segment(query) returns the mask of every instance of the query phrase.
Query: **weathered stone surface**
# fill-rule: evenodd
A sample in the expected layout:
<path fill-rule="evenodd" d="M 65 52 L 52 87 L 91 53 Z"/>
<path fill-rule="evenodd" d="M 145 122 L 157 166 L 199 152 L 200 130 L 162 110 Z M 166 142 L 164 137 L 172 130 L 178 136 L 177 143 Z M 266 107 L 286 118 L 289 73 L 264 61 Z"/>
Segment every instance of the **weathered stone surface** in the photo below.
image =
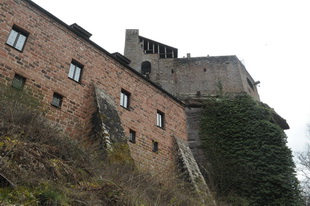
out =
<path fill-rule="evenodd" d="M 178 166 L 180 167 L 180 171 L 183 171 L 183 177 L 185 177 L 187 181 L 191 182 L 193 186 L 197 192 L 199 194 L 203 197 L 202 199 L 208 200 L 209 205 L 216 205 L 214 200 L 206 183 L 201 173 L 197 163 L 190 149 L 185 141 L 180 139 L 176 138 L 176 142 L 178 147 L 178 154 L 177 152 L 178 158 Z"/>
<path fill-rule="evenodd" d="M 162 58 L 160 53 L 149 52 L 149 50 L 145 50 L 146 45 L 151 48 L 154 41 L 141 36 L 139 36 L 139 30 L 135 29 L 128 29 L 126 32 L 126 38 L 124 55 L 131 60 L 130 65 L 139 72 L 141 72 L 141 66 L 143 62 L 150 62 L 151 66 L 151 73 L 147 75 L 151 80 L 157 83 L 170 93 L 180 98 L 197 97 L 198 94 L 200 97 L 213 96 L 217 95 L 219 91 L 219 83 L 221 86 L 223 91 L 232 94 L 247 93 L 259 101 L 259 95 L 256 87 L 256 83 L 243 65 L 236 56 L 217 56 L 195 57 L 191 57 L 188 54 L 187 57 L 179 58 L 176 56 L 169 58 Z"/>
<path fill-rule="evenodd" d="M 126 141 L 123 129 L 120 118 L 117 112 L 117 108 L 115 103 L 113 99 L 101 89 L 95 86 L 95 94 L 97 106 L 97 110 L 94 115 L 93 121 L 95 129 L 95 132 L 100 134 L 99 135 L 103 139 L 104 145 L 108 148 L 110 148 L 112 143 L 115 142 L 124 142 Z"/>

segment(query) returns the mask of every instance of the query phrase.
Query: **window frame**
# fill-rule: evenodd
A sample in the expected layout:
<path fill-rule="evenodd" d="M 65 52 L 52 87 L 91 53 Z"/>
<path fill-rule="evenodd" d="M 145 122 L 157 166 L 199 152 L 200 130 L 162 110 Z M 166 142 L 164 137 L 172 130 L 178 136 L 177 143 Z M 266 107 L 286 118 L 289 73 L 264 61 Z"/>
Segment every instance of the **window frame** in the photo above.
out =
<path fill-rule="evenodd" d="M 23 90 L 26 80 L 27 79 L 23 76 L 16 73 L 15 74 L 13 78 L 11 87 L 12 86 L 15 89 L 19 90 Z"/>
<path fill-rule="evenodd" d="M 63 103 L 63 100 L 64 96 L 56 92 L 54 92 L 53 95 L 51 105 L 59 109 L 60 109 Z M 53 100 L 58 99 L 59 101 L 58 103 L 54 103 L 56 102 Z"/>
<path fill-rule="evenodd" d="M 130 101 L 131 93 L 123 89 L 121 89 L 120 96 L 120 106 L 124 108 L 129 110 L 130 105 Z"/>
<path fill-rule="evenodd" d="M 23 52 L 26 43 L 29 36 L 29 32 L 26 31 L 15 25 L 13 25 L 12 29 L 11 29 L 7 39 L 6 44 L 17 50 L 21 52 Z M 21 46 L 19 45 L 22 44 Z"/>
<path fill-rule="evenodd" d="M 136 143 L 136 132 L 134 130 L 130 129 L 129 130 L 129 139 L 128 137 L 129 142 Z"/>
<path fill-rule="evenodd" d="M 68 78 L 78 83 L 81 83 L 82 71 L 83 73 L 84 66 L 78 62 L 74 60 L 72 60 L 70 64 L 68 75 Z M 77 72 L 77 71 L 79 71 L 78 75 Z M 78 78 L 75 77 L 79 76 L 78 77 Z"/>
<path fill-rule="evenodd" d="M 159 110 L 157 110 L 156 119 L 156 126 L 163 129 L 165 128 L 165 114 Z"/>

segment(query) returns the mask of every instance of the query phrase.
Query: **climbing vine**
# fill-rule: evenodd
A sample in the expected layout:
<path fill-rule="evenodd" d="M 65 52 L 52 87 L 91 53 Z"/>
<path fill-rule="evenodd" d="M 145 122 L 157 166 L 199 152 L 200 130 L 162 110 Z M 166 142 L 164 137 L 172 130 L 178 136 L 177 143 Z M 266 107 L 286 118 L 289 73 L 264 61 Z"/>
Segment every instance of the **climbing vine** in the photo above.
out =
<path fill-rule="evenodd" d="M 201 138 L 204 150 L 209 163 L 209 170 L 213 186 L 217 193 L 218 198 L 226 201 L 233 205 L 300 205 L 300 196 L 298 186 L 298 181 L 295 175 L 295 167 L 292 157 L 291 150 L 286 146 L 287 138 L 282 128 L 278 125 L 274 123 L 271 109 L 263 104 L 254 100 L 248 96 L 240 96 L 233 98 L 221 98 L 206 101 L 203 114 L 201 121 Z"/>

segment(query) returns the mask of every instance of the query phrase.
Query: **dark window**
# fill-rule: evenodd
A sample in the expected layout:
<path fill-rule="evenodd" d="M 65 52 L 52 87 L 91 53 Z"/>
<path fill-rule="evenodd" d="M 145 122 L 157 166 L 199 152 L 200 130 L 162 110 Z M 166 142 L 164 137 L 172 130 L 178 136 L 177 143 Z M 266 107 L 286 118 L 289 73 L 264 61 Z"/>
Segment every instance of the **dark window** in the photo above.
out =
<path fill-rule="evenodd" d="M 165 46 L 164 48 L 164 46 L 160 46 L 159 49 L 159 57 L 162 58 L 166 58 Z"/>
<path fill-rule="evenodd" d="M 154 152 L 158 152 L 158 142 L 153 140 L 152 141 L 152 151 Z"/>
<path fill-rule="evenodd" d="M 15 75 L 12 82 L 12 87 L 19 90 L 22 90 L 25 84 L 26 78 L 20 75 L 16 74 Z"/>
<path fill-rule="evenodd" d="M 52 103 L 51 104 L 56 107 L 59 108 L 61 108 L 62 103 L 63 99 L 63 96 L 57 93 L 54 93 L 53 96 Z"/>
<path fill-rule="evenodd" d="M 173 52 L 171 48 L 166 48 L 166 58 L 173 58 Z"/>
<path fill-rule="evenodd" d="M 129 107 L 129 105 L 130 93 L 122 89 L 120 95 L 120 105 L 123 107 L 128 109 Z"/>
<path fill-rule="evenodd" d="M 196 93 L 196 97 L 201 97 L 201 91 L 197 91 Z"/>
<path fill-rule="evenodd" d="M 158 110 L 157 113 L 157 120 L 156 125 L 161 128 L 164 128 L 164 113 Z"/>
<path fill-rule="evenodd" d="M 141 68 L 141 74 L 143 75 L 147 75 L 151 73 L 151 63 L 148 61 L 144 61 L 143 63 L 142 61 Z"/>
<path fill-rule="evenodd" d="M 137 142 L 136 141 L 136 132 L 130 129 L 129 134 L 129 141 L 133 143 Z"/>
<path fill-rule="evenodd" d="M 70 68 L 68 76 L 70 78 L 77 82 L 80 82 L 81 78 L 82 68 L 83 70 L 83 65 L 80 64 L 74 61 L 72 61 L 71 65 L 70 63 Z"/>
<path fill-rule="evenodd" d="M 26 32 L 22 30 L 15 26 L 14 25 L 10 33 L 6 43 L 11 46 L 20 51 L 22 51 L 26 42 L 27 38 L 29 34 L 29 33 Z"/>

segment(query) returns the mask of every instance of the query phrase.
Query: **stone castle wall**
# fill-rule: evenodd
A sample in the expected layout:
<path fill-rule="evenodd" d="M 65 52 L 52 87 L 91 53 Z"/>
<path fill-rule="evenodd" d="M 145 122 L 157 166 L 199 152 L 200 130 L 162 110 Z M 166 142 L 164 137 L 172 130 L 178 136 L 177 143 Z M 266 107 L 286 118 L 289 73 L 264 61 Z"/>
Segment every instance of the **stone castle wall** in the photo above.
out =
<path fill-rule="evenodd" d="M 255 99 L 259 101 L 259 96 L 256 85 L 260 82 L 255 82 L 246 69 L 236 56 L 220 56 L 192 57 L 188 54 L 182 58 L 177 58 L 177 49 L 171 47 L 139 35 L 139 30 L 135 29 L 128 29 L 126 32 L 126 37 L 124 55 L 131 60 L 130 65 L 139 72 L 143 74 L 148 78 L 153 81 L 173 95 L 185 101 L 187 106 L 186 111 L 188 138 L 188 143 L 200 167 L 203 174 L 208 178 L 208 173 L 205 169 L 208 162 L 201 147 L 201 141 L 199 136 L 200 128 L 200 118 L 203 111 L 202 104 L 203 99 L 207 98 L 214 97 L 220 94 L 228 94 L 232 96 L 246 93 L 250 95 Z M 147 75 L 144 73 L 143 66 L 144 62 L 148 62 L 149 66 Z"/>
<path fill-rule="evenodd" d="M 189 53 L 187 57 L 181 58 L 174 57 L 166 58 L 162 58 L 158 52 L 159 50 L 153 52 L 145 49 L 145 44 L 152 44 L 147 47 L 155 47 L 159 45 L 164 46 L 162 44 L 146 38 L 139 36 L 139 31 L 135 29 L 126 30 L 126 38 L 124 54 L 127 58 L 131 60 L 131 66 L 141 73 L 141 66 L 143 62 L 150 62 L 151 66 L 151 71 L 148 77 L 172 94 L 180 98 L 211 96 L 215 96 L 219 91 L 219 87 L 222 87 L 222 91 L 232 94 L 247 93 L 256 99 L 259 100 L 258 92 L 256 87 L 256 83 L 236 56 L 194 57 L 190 57 Z"/>
<path fill-rule="evenodd" d="M 14 76 L 17 74 L 27 79 L 23 91 L 30 93 L 41 102 L 47 118 L 61 128 L 64 133 L 72 137 L 81 137 L 89 135 L 92 130 L 92 116 L 97 111 L 94 94 L 94 86 L 104 92 L 110 104 L 115 106 L 120 119 L 125 136 L 129 137 L 129 130 L 136 131 L 136 143 L 129 142 L 132 156 L 141 167 L 154 171 L 165 171 L 173 169 L 173 142 L 174 136 L 187 141 L 185 112 L 183 104 L 171 95 L 140 75 L 127 65 L 118 61 L 115 57 L 58 19 L 29 0 L 3 0 L 0 4 L 1 19 L 0 24 L 0 83 L 11 87 Z M 14 25 L 29 33 L 23 50 L 19 51 L 6 43 L 10 32 Z M 79 62 L 83 67 L 80 83 L 68 78 L 71 61 Z M 130 94 L 130 104 L 129 108 L 120 107 L 120 93 L 123 89 Z M 51 105 L 54 93 L 60 94 L 64 98 L 60 109 Z M 156 125 L 156 118 L 157 110 L 161 111 L 164 115 L 165 127 L 161 128 Z M 153 141 L 158 143 L 158 152 L 152 152 Z"/>

